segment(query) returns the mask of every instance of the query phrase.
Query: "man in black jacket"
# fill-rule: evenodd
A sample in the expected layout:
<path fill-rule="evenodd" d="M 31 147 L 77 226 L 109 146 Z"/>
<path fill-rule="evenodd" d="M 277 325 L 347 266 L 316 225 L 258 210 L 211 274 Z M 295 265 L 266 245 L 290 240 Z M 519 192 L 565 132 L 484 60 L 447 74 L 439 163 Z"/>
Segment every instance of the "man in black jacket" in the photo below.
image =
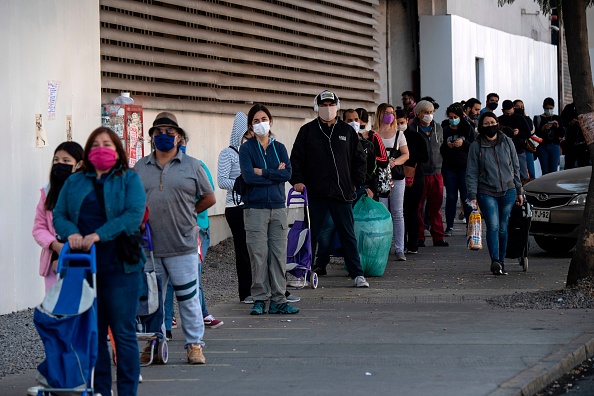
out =
<path fill-rule="evenodd" d="M 355 190 L 364 184 L 366 172 L 366 161 L 362 146 L 354 129 L 336 117 L 340 102 L 337 96 L 329 91 L 324 91 L 314 98 L 314 111 L 318 112 L 317 118 L 301 127 L 294 143 L 290 158 L 293 172 L 290 182 L 299 193 L 307 188 L 309 204 L 312 253 L 315 258 L 317 240 L 324 217 L 329 211 L 343 247 L 346 266 L 350 276 L 354 281 L 356 287 L 370 287 L 364 277 L 356 242 L 352 209 L 352 203 L 355 198 Z M 315 267 L 314 270 L 320 275 L 326 275 L 326 267 Z"/>
<path fill-rule="evenodd" d="M 531 130 L 523 115 L 515 114 L 512 100 L 504 100 L 502 104 L 502 109 L 503 113 L 498 119 L 501 129 L 507 136 L 511 138 L 514 144 L 520 165 L 520 175 L 522 180 L 528 180 L 528 172 L 527 161 L 525 151 L 525 145 L 526 139 L 530 138 L 531 134 Z"/>

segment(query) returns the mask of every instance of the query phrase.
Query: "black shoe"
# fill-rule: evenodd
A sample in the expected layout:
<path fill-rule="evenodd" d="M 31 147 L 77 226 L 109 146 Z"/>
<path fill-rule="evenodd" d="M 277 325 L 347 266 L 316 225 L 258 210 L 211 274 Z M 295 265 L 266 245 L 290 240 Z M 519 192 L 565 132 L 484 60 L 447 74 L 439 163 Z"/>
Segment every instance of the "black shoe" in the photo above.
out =
<path fill-rule="evenodd" d="M 502 275 L 502 267 L 500 263 L 496 261 L 492 261 L 490 268 L 490 270 L 493 274 L 494 275 Z"/>
<path fill-rule="evenodd" d="M 433 246 L 438 247 L 448 247 L 449 245 L 449 243 L 444 240 L 439 240 L 441 241 L 435 241 L 433 244 Z"/>
<path fill-rule="evenodd" d="M 417 247 L 425 247 L 425 243 L 424 240 L 418 240 Z"/>
<path fill-rule="evenodd" d="M 171 340 L 173 337 L 172 338 L 172 334 L 171 330 L 166 330 L 166 338 L 167 340 Z"/>
<path fill-rule="evenodd" d="M 500 263 L 501 267 L 501 275 L 508 275 L 508 272 L 506 271 L 503 263 Z"/>
<path fill-rule="evenodd" d="M 313 271 L 319 275 L 320 276 L 322 276 L 327 275 L 327 271 L 325 267 L 322 267 L 314 266 Z"/>

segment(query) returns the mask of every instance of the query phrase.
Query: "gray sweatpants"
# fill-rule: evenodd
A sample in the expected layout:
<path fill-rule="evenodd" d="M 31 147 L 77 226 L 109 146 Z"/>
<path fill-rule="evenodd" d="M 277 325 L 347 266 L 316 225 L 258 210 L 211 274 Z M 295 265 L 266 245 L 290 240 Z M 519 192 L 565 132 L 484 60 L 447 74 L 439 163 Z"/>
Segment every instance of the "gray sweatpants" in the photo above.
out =
<path fill-rule="evenodd" d="M 204 333 L 204 325 L 199 295 L 198 274 L 198 253 L 172 257 L 160 258 L 155 257 L 155 270 L 161 278 L 163 287 L 163 301 L 165 301 L 166 287 L 170 277 L 177 299 L 181 322 L 182 331 L 186 340 L 186 344 L 199 344 L 205 346 L 202 340 Z"/>
<path fill-rule="evenodd" d="M 270 300 L 275 303 L 286 303 L 285 293 L 286 289 L 286 281 L 285 277 L 286 265 L 287 233 L 288 233 L 287 214 L 286 207 L 277 209 L 244 209 L 244 220 L 248 252 L 250 257 L 252 277 L 251 295 L 255 301 L 267 301 L 270 295 Z"/>

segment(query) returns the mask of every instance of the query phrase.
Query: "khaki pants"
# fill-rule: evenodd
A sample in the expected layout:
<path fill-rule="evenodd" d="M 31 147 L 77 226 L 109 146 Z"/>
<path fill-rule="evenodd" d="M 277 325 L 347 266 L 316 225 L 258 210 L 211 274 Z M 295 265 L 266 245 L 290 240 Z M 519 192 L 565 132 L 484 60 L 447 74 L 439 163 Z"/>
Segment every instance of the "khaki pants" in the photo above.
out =
<path fill-rule="evenodd" d="M 287 233 L 288 233 L 287 214 L 286 208 L 278 209 L 244 209 L 244 219 L 248 252 L 250 257 L 252 277 L 251 295 L 255 301 L 265 301 L 269 299 L 275 303 L 286 303 L 285 293 L 286 289 L 286 281 L 285 277 L 286 265 Z"/>

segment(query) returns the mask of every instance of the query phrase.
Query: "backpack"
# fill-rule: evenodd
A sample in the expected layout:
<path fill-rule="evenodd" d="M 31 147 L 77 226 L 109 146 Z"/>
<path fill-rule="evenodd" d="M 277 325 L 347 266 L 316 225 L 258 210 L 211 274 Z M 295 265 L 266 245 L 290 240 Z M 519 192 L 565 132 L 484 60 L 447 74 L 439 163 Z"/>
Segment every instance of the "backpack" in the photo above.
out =
<path fill-rule="evenodd" d="M 235 179 L 232 191 L 232 197 L 234 204 L 240 206 L 243 202 L 243 197 L 248 191 L 248 185 L 243 178 L 241 174 Z M 230 145 L 229 148 L 233 149 L 239 156 L 239 150 L 235 147 Z"/>

